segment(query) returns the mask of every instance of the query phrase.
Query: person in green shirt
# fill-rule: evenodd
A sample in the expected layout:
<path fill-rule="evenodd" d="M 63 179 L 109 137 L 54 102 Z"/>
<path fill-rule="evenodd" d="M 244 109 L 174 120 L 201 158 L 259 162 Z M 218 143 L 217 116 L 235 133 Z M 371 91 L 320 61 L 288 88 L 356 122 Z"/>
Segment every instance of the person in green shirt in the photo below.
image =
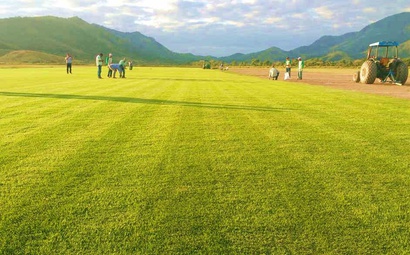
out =
<path fill-rule="evenodd" d="M 302 75 L 304 66 L 304 62 L 300 56 L 298 59 L 298 78 L 296 79 L 301 80 L 302 80 Z"/>
<path fill-rule="evenodd" d="M 119 72 L 120 74 L 120 78 L 126 78 L 125 76 L 126 60 L 124 57 L 123 59 L 119 61 L 120 68 Z"/>

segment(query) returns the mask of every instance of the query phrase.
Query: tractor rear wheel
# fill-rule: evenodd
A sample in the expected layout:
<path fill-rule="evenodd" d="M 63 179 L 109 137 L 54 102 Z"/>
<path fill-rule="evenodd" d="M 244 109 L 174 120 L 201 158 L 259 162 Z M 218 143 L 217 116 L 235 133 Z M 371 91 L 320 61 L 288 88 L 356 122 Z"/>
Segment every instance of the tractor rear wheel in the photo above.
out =
<path fill-rule="evenodd" d="M 360 71 L 356 71 L 353 75 L 353 81 L 357 83 L 360 82 Z"/>
<path fill-rule="evenodd" d="M 360 71 L 360 82 L 366 84 L 373 84 L 377 76 L 377 67 L 376 63 L 370 60 L 368 60 L 362 64 Z"/>
<path fill-rule="evenodd" d="M 396 66 L 395 78 L 396 80 L 397 81 L 404 85 L 406 83 L 408 76 L 408 68 L 406 64 L 404 62 L 400 61 L 399 61 Z"/>

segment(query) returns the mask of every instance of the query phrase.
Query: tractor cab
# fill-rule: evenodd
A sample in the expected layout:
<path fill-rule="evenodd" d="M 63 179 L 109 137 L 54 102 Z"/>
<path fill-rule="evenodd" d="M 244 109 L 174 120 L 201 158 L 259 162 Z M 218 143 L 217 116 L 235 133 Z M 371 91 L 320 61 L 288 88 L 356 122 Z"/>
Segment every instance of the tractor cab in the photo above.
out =
<path fill-rule="evenodd" d="M 376 63 L 381 70 L 382 71 L 387 72 L 385 75 L 389 72 L 391 65 L 395 63 L 398 58 L 398 45 L 400 45 L 396 42 L 384 41 L 380 42 L 378 42 L 370 44 L 368 49 L 367 58 L 368 59 L 372 58 Z"/>
<path fill-rule="evenodd" d="M 370 44 L 368 49 L 367 58 L 368 59 L 372 58 L 375 59 L 379 59 L 379 60 L 384 58 L 391 59 L 397 59 L 398 57 L 398 45 L 400 45 L 396 42 L 386 41 L 380 41 L 382 42 L 378 42 Z"/>

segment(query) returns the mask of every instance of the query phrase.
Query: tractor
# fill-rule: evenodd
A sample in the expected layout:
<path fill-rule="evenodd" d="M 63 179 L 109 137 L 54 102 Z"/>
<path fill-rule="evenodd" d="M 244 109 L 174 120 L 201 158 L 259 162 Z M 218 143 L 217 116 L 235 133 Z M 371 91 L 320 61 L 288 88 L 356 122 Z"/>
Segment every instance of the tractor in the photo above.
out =
<path fill-rule="evenodd" d="M 361 66 L 360 70 L 353 74 L 353 81 L 358 82 L 365 84 L 373 84 L 377 77 L 383 84 L 389 80 L 392 84 L 401 85 L 406 83 L 408 76 L 408 67 L 403 61 L 398 58 L 398 47 L 399 43 L 390 41 L 383 41 L 370 44 L 368 48 L 366 61 Z"/>

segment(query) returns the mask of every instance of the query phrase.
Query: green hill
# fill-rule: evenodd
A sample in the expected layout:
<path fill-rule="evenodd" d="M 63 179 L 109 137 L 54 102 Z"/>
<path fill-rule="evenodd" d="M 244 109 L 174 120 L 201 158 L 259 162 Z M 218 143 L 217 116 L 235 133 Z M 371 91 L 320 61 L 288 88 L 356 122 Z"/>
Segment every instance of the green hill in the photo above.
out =
<path fill-rule="evenodd" d="M 396 41 L 400 43 L 404 43 L 410 40 L 410 12 L 406 12 L 387 17 L 366 27 L 359 32 L 355 33 L 353 37 L 331 48 L 333 50 L 342 51 L 348 53 L 351 57 L 355 58 L 359 58 L 364 56 L 363 52 L 365 52 L 369 44 L 374 42 L 381 41 Z M 401 55 L 402 57 L 406 57 L 410 56 L 410 52 L 404 51 Z"/>
<path fill-rule="evenodd" d="M 410 40 L 407 41 L 403 43 L 399 46 L 399 56 L 403 58 L 406 57 L 410 57 Z"/>
<path fill-rule="evenodd" d="M 33 17 L 0 19 L 0 53 L 5 54 L 13 51 L 28 50 L 62 56 L 69 52 L 77 60 L 84 62 L 93 63 L 95 56 L 101 52 L 106 54 L 110 52 L 114 53 L 114 61 L 118 60 L 123 57 L 134 60 L 136 63 L 145 64 L 182 64 L 201 59 L 202 58 L 191 54 L 180 54 L 172 52 L 151 38 L 145 36 L 137 32 L 133 33 L 124 33 L 112 30 L 96 25 L 88 23 L 77 17 L 67 19 L 48 16 L 46 17 Z"/>
<path fill-rule="evenodd" d="M 19 50 L 15 51 L 12 51 L 0 57 L 0 63 L 15 64 L 55 64 L 64 63 L 64 57 L 57 55 L 50 54 L 36 51 L 24 50 Z"/>
<path fill-rule="evenodd" d="M 261 61 L 271 60 L 282 59 L 286 58 L 287 54 L 286 51 L 284 51 L 276 47 L 272 47 L 266 50 L 254 53 L 246 54 L 235 54 L 231 56 L 218 58 L 221 60 L 227 62 L 237 61 L 238 62 L 248 62 L 252 60 L 253 59 L 257 59 Z"/>
<path fill-rule="evenodd" d="M 319 58 L 326 61 L 331 60 L 331 61 L 345 59 L 359 59 L 364 57 L 369 44 L 378 41 L 397 41 L 402 44 L 400 47 L 400 56 L 403 58 L 410 57 L 410 12 L 405 12 L 399 14 L 393 15 L 380 20 L 365 27 L 361 30 L 357 32 L 353 32 L 338 36 L 323 36 L 310 45 L 301 47 L 288 51 L 283 51 L 277 48 L 273 51 L 271 51 L 272 48 L 260 52 L 243 55 L 236 54 L 228 57 L 220 58 L 226 61 L 250 61 L 255 58 L 262 60 L 268 59 L 272 61 L 283 60 L 285 55 L 294 58 L 300 56 L 307 58 Z"/>

